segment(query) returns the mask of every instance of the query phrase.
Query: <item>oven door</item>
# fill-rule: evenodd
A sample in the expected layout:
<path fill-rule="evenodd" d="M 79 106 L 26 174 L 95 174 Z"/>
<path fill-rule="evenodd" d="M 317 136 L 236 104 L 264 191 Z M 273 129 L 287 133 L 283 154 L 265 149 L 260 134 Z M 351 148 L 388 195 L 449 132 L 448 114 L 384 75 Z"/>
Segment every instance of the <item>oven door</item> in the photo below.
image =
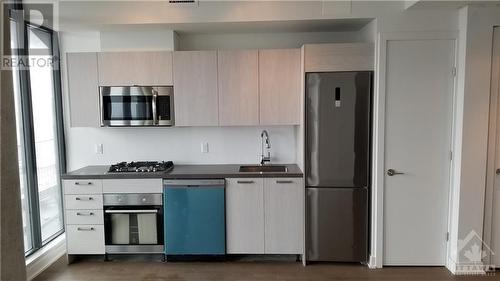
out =
<path fill-rule="evenodd" d="M 104 213 L 106 254 L 122 254 L 126 253 L 137 254 L 152 254 L 156 253 L 160 254 L 164 252 L 163 233 L 163 210 L 162 206 L 104 206 Z"/>

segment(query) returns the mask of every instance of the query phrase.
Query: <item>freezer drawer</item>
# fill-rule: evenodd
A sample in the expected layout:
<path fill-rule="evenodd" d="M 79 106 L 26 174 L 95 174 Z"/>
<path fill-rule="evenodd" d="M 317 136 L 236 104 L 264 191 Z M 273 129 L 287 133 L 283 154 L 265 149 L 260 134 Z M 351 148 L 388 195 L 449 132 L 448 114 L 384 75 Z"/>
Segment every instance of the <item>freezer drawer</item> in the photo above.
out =
<path fill-rule="evenodd" d="M 307 188 L 307 219 L 306 223 L 307 231 L 307 260 L 316 261 L 357 262 L 366 262 L 368 254 L 368 188 Z"/>

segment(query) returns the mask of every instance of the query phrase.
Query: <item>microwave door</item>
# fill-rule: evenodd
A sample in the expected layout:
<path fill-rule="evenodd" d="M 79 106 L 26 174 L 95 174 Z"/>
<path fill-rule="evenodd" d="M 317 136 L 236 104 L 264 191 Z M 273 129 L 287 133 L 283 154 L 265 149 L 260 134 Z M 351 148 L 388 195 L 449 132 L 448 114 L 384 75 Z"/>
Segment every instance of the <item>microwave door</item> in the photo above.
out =
<path fill-rule="evenodd" d="M 153 125 L 153 114 L 152 105 L 153 97 L 151 91 L 151 87 L 100 87 L 101 101 L 101 126 L 149 126 Z"/>

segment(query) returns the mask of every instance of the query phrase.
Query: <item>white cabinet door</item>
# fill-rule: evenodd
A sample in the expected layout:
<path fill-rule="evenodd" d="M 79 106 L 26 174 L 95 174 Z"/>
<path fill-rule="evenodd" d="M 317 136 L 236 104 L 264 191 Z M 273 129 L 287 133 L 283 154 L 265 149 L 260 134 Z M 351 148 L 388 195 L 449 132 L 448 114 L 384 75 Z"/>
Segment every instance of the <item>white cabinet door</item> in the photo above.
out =
<path fill-rule="evenodd" d="M 259 125 L 259 108 L 258 55 L 258 50 L 226 50 L 218 52 L 218 76 L 219 98 L 219 124 L 222 126 L 245 125 Z"/>
<path fill-rule="evenodd" d="M 99 103 L 98 80 L 97 53 L 93 52 L 86 53 L 67 53 L 67 77 L 69 93 L 70 119 L 70 123 L 71 127 L 99 127 Z"/>
<path fill-rule="evenodd" d="M 67 225 L 66 228 L 67 250 L 67 254 L 105 254 L 104 225 Z"/>
<path fill-rule="evenodd" d="M 304 212 L 304 187 L 302 178 L 264 178 L 265 226 L 265 254 L 303 254 Z"/>
<path fill-rule="evenodd" d="M 174 67 L 173 71 L 175 95 L 174 103 L 175 109 L 175 122 L 176 126 L 217 126 L 219 121 L 218 116 L 218 110 L 217 69 L 217 51 L 175 51 L 173 59 Z"/>
<path fill-rule="evenodd" d="M 228 254 L 264 254 L 264 214 L 263 191 L 263 178 L 231 178 L 226 180 L 226 245 Z"/>
<path fill-rule="evenodd" d="M 65 205 L 66 210 L 75 209 L 84 209 L 88 210 L 93 209 L 103 209 L 103 195 L 101 194 L 86 194 L 82 195 L 65 195 L 64 199 Z"/>
<path fill-rule="evenodd" d="M 173 85 L 172 76 L 172 52 L 168 51 L 154 51 L 149 52 L 104 52 L 98 53 L 99 86 L 131 86 L 135 85 L 148 86 L 166 86 Z"/>
<path fill-rule="evenodd" d="M 302 91 L 301 84 L 301 58 L 300 49 L 268 49 L 264 50 L 259 50 L 259 69 L 260 125 L 298 125 L 300 122 L 300 100 Z"/>

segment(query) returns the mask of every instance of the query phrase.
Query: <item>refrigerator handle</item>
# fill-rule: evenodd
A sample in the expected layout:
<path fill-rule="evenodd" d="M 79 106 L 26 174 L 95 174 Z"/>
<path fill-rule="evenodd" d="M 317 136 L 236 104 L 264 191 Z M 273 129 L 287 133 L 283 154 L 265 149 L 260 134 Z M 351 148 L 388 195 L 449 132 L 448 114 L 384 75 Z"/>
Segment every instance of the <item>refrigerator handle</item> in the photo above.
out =
<path fill-rule="evenodd" d="M 308 219 L 310 225 L 307 227 L 309 230 L 307 236 L 308 241 L 307 245 L 310 245 L 310 249 L 306 249 L 307 256 L 315 256 L 319 248 L 319 239 L 317 239 L 318 235 L 317 230 L 318 232 L 319 226 L 318 222 L 319 218 L 319 198 L 317 189 L 308 189 L 307 192 L 308 197 L 309 197 L 307 201 L 309 205 L 307 208 L 309 215 L 308 213 L 309 221 Z"/>

